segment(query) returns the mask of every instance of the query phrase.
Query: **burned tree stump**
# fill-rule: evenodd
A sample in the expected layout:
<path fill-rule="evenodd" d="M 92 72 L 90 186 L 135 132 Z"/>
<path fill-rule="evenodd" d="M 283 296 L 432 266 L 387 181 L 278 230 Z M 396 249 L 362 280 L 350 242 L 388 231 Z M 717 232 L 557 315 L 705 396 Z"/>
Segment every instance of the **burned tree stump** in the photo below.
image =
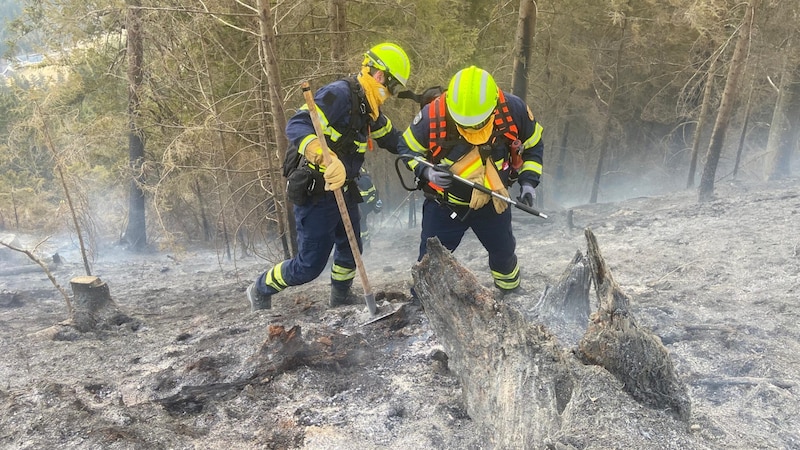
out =
<path fill-rule="evenodd" d="M 65 290 L 59 288 L 67 299 L 69 316 L 66 320 L 45 329 L 32 333 L 32 336 L 43 339 L 61 341 L 72 341 L 80 338 L 80 334 L 100 330 L 106 330 L 128 323 L 131 329 L 139 328 L 140 322 L 128 316 L 121 311 L 111 297 L 108 285 L 97 277 L 93 276 L 79 276 L 70 280 L 74 298 L 71 302 Z"/>
<path fill-rule="evenodd" d="M 588 256 L 577 253 L 555 287 L 547 289 L 532 311 L 508 300 L 498 302 L 493 292 L 481 286 L 471 272 L 465 268 L 434 238 L 428 239 L 428 253 L 412 270 L 416 292 L 439 342 L 444 346 L 450 368 L 460 379 L 466 409 L 471 418 L 487 428 L 486 437 L 496 448 L 538 448 L 570 434 L 570 429 L 582 430 L 582 423 L 589 421 L 597 426 L 598 407 L 619 414 L 620 405 L 636 404 L 651 413 L 639 411 L 635 420 L 659 422 L 664 420 L 666 410 L 671 412 L 678 428 L 689 418 L 689 403 L 685 388 L 677 376 L 666 349 L 655 335 L 637 326 L 628 309 L 629 301 L 616 284 L 603 260 L 594 235 L 587 229 Z M 591 282 L 595 283 L 600 306 L 598 311 L 589 316 Z M 607 393 L 601 406 L 589 392 L 604 389 Z M 621 431 L 616 437 L 627 439 L 630 433 Z M 603 427 L 615 427 L 614 422 Z"/>
<path fill-rule="evenodd" d="M 682 420 L 689 420 L 690 404 L 685 385 L 677 376 L 667 350 L 658 337 L 648 330 L 639 327 L 630 312 L 630 300 L 616 283 L 600 252 L 596 238 L 590 229 L 585 229 L 585 235 L 588 245 L 588 257 L 591 265 L 593 281 L 600 304 L 598 311 L 592 314 L 589 326 L 579 345 L 579 356 L 586 362 L 602 366 L 623 383 L 624 390 L 637 400 L 656 408 L 669 410 Z"/>
<path fill-rule="evenodd" d="M 335 329 L 320 327 L 305 337 L 299 324 L 288 328 L 278 324 L 269 326 L 267 338 L 256 352 L 247 359 L 232 381 L 220 382 L 216 377 L 202 377 L 201 384 L 181 386 L 179 390 L 172 395 L 154 401 L 171 414 L 182 416 L 201 413 L 207 404 L 216 401 L 225 401 L 233 398 L 248 385 L 266 384 L 281 374 L 302 367 L 320 367 L 336 371 L 361 365 L 373 360 L 377 349 L 370 347 L 361 334 L 345 334 Z M 186 365 L 184 376 L 200 367 L 209 366 L 214 367 L 214 362 L 201 359 Z"/>
<path fill-rule="evenodd" d="M 575 346 L 586 331 L 590 310 L 589 295 L 591 283 L 589 260 L 578 250 L 556 285 L 552 287 L 548 286 L 541 298 L 534 308 L 534 320 L 546 325 L 551 332 L 556 335 L 563 345 Z"/>
<path fill-rule="evenodd" d="M 543 437 L 555 433 L 560 427 L 561 415 L 572 394 L 573 382 L 563 355 L 554 338 L 543 326 L 527 322 L 519 311 L 496 301 L 491 291 L 481 286 L 471 272 L 460 265 L 435 237 L 427 242 L 428 252 L 421 262 L 415 265 L 413 271 L 416 292 L 430 321 L 432 327 L 447 353 L 450 368 L 459 376 L 468 413 L 475 421 L 491 428 L 492 432 L 487 434 L 498 448 L 534 448 L 542 442 Z"/>

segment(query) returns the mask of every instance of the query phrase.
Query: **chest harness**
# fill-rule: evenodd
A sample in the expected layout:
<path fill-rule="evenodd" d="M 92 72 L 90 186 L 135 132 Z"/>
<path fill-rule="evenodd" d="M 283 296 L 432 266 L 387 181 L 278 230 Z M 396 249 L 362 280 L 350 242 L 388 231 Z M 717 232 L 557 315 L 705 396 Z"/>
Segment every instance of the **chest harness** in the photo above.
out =
<path fill-rule="evenodd" d="M 510 154 L 510 167 L 515 174 L 523 163 L 520 151 L 521 145 L 518 128 L 514 121 L 502 90 L 499 90 L 498 105 L 494 112 L 494 130 L 488 143 L 493 146 L 501 136 L 509 140 Z M 455 141 L 447 142 L 448 130 L 457 133 L 452 125 L 448 128 L 445 100 L 445 96 L 440 96 L 431 103 L 429 115 L 430 119 L 429 149 L 431 153 L 432 162 L 437 165 L 448 153 Z"/>

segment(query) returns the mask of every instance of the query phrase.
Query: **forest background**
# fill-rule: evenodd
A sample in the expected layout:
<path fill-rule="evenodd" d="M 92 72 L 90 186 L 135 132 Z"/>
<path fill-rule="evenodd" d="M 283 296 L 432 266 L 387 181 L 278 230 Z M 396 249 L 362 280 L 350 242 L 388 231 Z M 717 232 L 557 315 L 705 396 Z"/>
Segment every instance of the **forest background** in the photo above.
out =
<path fill-rule="evenodd" d="M 699 184 L 698 202 L 711 197 L 715 180 L 741 177 L 762 180 L 790 177 L 800 126 L 800 54 L 797 49 L 799 4 L 785 1 L 677 0 L 522 1 L 470 0 L 330 0 L 240 1 L 56 0 L 50 2 L 1 0 L 3 51 L 0 82 L 0 230 L 34 231 L 43 234 L 83 231 L 90 254 L 108 238 L 134 248 L 179 248 L 198 243 L 213 245 L 228 259 L 252 254 L 275 262 L 293 253 L 291 206 L 285 202 L 280 166 L 286 144 L 282 126 L 303 101 L 298 84 L 306 79 L 315 88 L 358 69 L 364 50 L 382 41 L 397 42 L 410 54 L 413 69 L 408 87 L 416 92 L 446 83 L 457 70 L 473 64 L 492 72 L 500 87 L 525 98 L 544 129 L 545 161 L 539 203 L 544 210 L 694 188 Z M 413 195 L 400 186 L 393 155 L 377 148 L 366 160 L 391 219 L 402 223 Z M 420 108 L 410 100 L 392 99 L 383 108 L 398 129 L 405 129 Z"/>

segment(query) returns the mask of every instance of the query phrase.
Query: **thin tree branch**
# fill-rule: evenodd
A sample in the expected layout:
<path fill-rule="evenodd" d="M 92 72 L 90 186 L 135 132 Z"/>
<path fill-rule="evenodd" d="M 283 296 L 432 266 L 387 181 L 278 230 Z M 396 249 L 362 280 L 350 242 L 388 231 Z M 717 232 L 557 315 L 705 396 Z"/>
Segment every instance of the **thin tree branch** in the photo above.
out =
<path fill-rule="evenodd" d="M 48 268 L 46 263 L 33 254 L 33 252 L 25 249 L 18 248 L 1 240 L 0 239 L 0 244 L 11 250 L 25 254 L 30 259 L 40 266 L 51 282 L 59 291 L 64 297 L 67 308 L 68 315 L 71 316 L 73 312 L 73 307 L 69 295 L 59 284 Z M 50 238 L 48 237 L 38 243 L 34 248 L 38 248 L 43 242 Z"/>

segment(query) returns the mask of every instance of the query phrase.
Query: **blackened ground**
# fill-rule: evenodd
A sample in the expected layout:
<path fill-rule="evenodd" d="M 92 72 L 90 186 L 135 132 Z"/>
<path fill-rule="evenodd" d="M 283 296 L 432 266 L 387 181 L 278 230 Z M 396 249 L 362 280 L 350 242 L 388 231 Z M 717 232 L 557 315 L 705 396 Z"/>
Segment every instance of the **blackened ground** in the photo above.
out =
<path fill-rule="evenodd" d="M 64 299 L 38 270 L 0 278 L 0 405 L 0 448 L 197 448 L 422 449 L 487 448 L 480 425 L 471 420 L 461 399 L 461 390 L 422 311 L 412 303 L 385 320 L 362 326 L 369 316 L 362 305 L 327 308 L 328 277 L 274 296 L 272 311 L 251 314 L 243 292 L 250 280 L 270 263 L 252 258 L 232 262 L 220 261 L 213 249 L 133 255 L 102 248 L 93 271 L 109 285 L 116 304 L 133 320 L 92 333 L 64 335 L 66 340 L 51 340 L 42 331 L 66 318 Z M 635 402 L 620 403 L 612 416 L 604 402 L 620 389 L 610 376 L 608 385 L 576 401 L 599 412 L 592 423 L 570 423 L 570 437 L 553 437 L 576 448 L 680 448 L 687 443 L 711 449 L 800 448 L 800 302 L 800 182 L 796 179 L 770 184 L 718 183 L 717 200 L 699 205 L 694 191 L 571 208 L 574 228 L 568 228 L 567 211 L 549 207 L 550 221 L 515 214 L 514 224 L 526 293 L 532 303 L 561 274 L 577 250 L 586 250 L 582 228 L 591 227 L 618 284 L 631 296 L 635 318 L 662 338 L 688 387 L 692 403 L 692 422 L 676 434 L 672 426 L 642 421 Z M 416 261 L 419 229 L 404 227 L 387 213 L 373 228 L 374 240 L 363 256 L 373 290 L 379 299 L 396 306 L 408 300 L 411 265 Z M 303 364 L 282 364 L 260 351 L 277 325 L 289 329 L 299 324 L 303 341 L 315 348 L 335 349 Z M 484 250 L 470 233 L 454 255 L 487 286 L 492 285 Z M 66 262 L 54 272 L 62 287 L 83 270 L 76 252 L 58 248 Z M 35 245 L 42 236 L 19 236 L 24 245 Z M 0 273 L 21 263 L 0 262 Z M 362 296 L 357 279 L 353 295 Z"/>

